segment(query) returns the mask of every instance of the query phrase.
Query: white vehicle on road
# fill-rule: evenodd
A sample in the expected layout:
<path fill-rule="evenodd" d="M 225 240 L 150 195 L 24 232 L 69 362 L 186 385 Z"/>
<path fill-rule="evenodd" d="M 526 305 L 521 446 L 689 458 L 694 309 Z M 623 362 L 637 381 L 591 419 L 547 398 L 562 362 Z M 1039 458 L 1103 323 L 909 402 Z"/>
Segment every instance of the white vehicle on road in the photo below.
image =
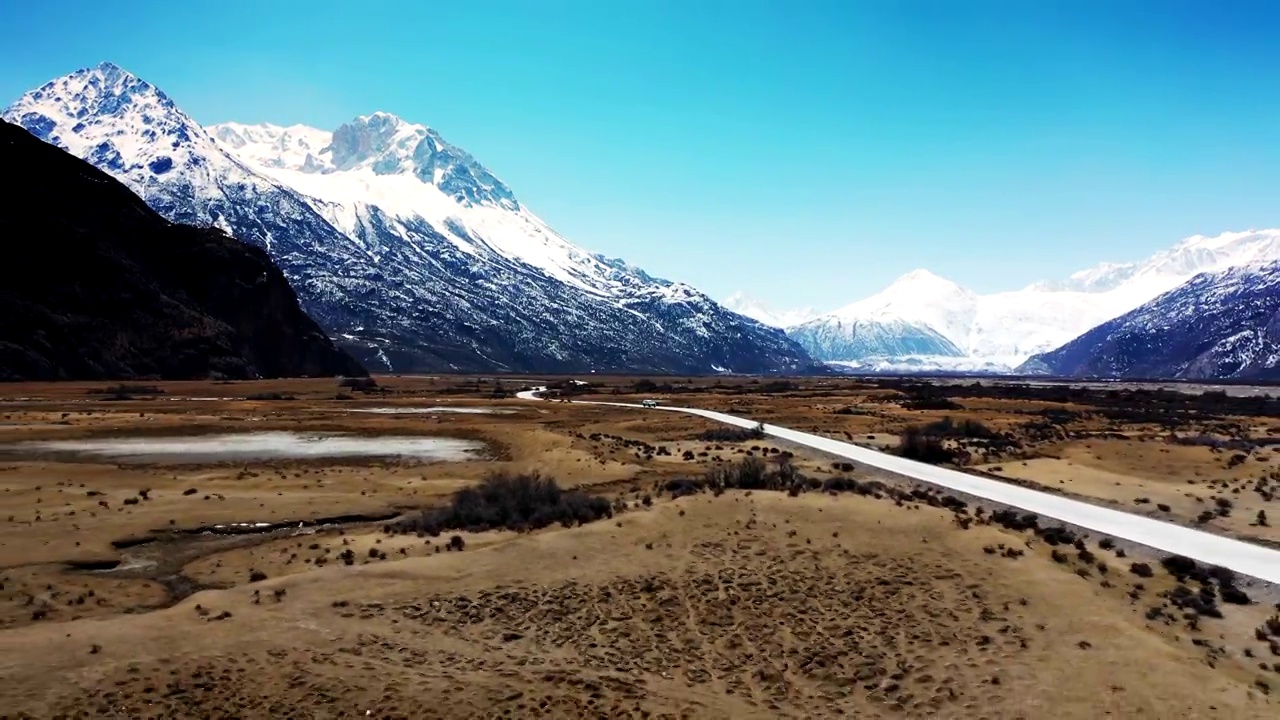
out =
<path fill-rule="evenodd" d="M 641 406 L 647 408 L 654 408 L 658 407 L 658 401 L 650 399 L 642 400 Z"/>

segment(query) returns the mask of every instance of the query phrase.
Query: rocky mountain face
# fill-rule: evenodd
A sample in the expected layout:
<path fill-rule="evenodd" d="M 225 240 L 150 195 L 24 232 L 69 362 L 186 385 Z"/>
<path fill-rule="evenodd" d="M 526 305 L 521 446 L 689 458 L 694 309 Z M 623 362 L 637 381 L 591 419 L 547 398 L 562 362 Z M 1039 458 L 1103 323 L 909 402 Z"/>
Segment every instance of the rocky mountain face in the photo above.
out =
<path fill-rule="evenodd" d="M 1214 273 L 1204 273 L 1130 312 L 1097 327 L 1053 351 L 1032 357 L 1021 371 L 1073 377 L 1280 380 L 1280 261 L 1259 265 L 1248 265 Z"/>
<path fill-rule="evenodd" d="M 512 191 L 466 152 L 447 143 L 436 131 L 381 112 L 359 117 L 331 132 L 303 126 L 223 124 L 204 129 L 179 109 L 163 92 L 114 65 L 105 64 L 57 79 L 21 97 L 3 116 L 117 177 L 169 220 L 217 227 L 267 251 L 284 272 L 309 313 L 344 347 L 374 370 L 455 371 L 750 373 L 804 372 L 813 366 L 807 354 L 781 331 L 733 313 L 690 286 L 654 278 L 625 263 L 589 253 L 563 239 L 518 201 Z"/>
<path fill-rule="evenodd" d="M 0 235 L 11 272 L 0 286 L 0 380 L 109 379 L 142 378 L 181 379 L 364 375 L 364 368 L 334 345 L 317 324 L 304 313 L 284 276 L 265 253 L 217 230 L 169 223 L 121 183 L 85 162 L 40 140 L 20 127 L 0 121 L 0 158 L 13 181 L 6 190 L 9 211 L 0 215 Z"/>

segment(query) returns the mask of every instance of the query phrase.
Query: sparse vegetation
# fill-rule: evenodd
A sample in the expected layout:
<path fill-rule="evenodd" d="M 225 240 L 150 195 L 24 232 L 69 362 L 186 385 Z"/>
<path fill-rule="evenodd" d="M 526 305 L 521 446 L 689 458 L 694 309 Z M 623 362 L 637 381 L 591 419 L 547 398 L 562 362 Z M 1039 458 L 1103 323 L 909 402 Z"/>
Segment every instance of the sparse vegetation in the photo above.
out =
<path fill-rule="evenodd" d="M 942 437 L 928 434 L 923 428 L 916 426 L 908 427 L 901 435 L 896 451 L 900 456 L 910 459 L 933 464 L 959 463 L 963 457 L 963 451 L 946 446 Z"/>
<path fill-rule="evenodd" d="M 759 423 L 755 426 L 750 428 L 725 428 L 719 427 L 709 429 L 699 434 L 696 439 L 706 442 L 722 442 L 726 443 L 745 442 L 764 439 L 766 435 L 763 425 Z"/>
<path fill-rule="evenodd" d="M 338 384 L 340 388 L 344 388 L 360 392 L 369 393 L 381 391 L 381 389 L 376 380 L 372 377 L 350 377 L 341 379 Z"/>
<path fill-rule="evenodd" d="M 161 395 L 166 394 L 166 391 L 159 387 L 154 385 L 119 384 L 102 388 L 90 389 L 87 394 L 96 395 L 127 396 L 152 395 Z"/>
<path fill-rule="evenodd" d="M 247 395 L 245 399 L 251 401 L 287 401 L 296 400 L 295 396 L 286 393 L 274 392 L 260 392 Z"/>
<path fill-rule="evenodd" d="M 449 505 L 443 508 L 427 510 L 398 522 L 393 528 L 403 532 L 414 532 L 437 536 L 447 530 L 480 531 L 506 529 L 522 532 L 534 530 L 558 523 L 567 527 L 613 517 L 613 508 L 607 499 L 579 492 L 562 490 L 554 479 L 532 474 L 509 475 L 498 473 L 485 478 L 479 485 L 462 489 L 455 493 Z"/>

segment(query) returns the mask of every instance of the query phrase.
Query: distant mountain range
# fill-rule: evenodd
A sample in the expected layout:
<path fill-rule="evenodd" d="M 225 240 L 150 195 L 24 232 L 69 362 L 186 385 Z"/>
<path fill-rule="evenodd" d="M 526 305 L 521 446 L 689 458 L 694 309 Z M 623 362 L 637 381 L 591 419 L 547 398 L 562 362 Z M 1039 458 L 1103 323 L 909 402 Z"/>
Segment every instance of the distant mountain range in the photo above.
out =
<path fill-rule="evenodd" d="M 1229 379 L 1280 380 L 1280 261 L 1271 264 L 1243 266 L 1213 273 L 1202 274 L 1134 310 L 1102 324 L 1057 349 L 1031 358 L 1019 371 L 1054 375 L 1114 378 Z"/>
<path fill-rule="evenodd" d="M 372 369 L 403 371 L 477 371 L 715 373 L 799 373 L 815 369 L 806 351 L 781 331 L 728 310 L 688 285 L 655 278 L 624 262 L 587 252 L 565 240 L 519 202 L 510 188 L 466 152 L 446 142 L 435 130 L 381 112 L 359 117 L 331 132 L 303 126 L 224 124 L 202 128 L 159 89 L 114 65 L 107 63 L 53 80 L 25 95 L 3 112 L 4 119 L 114 175 L 169 221 L 219 228 L 266 251 L 283 271 L 309 313 L 344 347 Z"/>
<path fill-rule="evenodd" d="M 785 326 L 786 331 L 819 360 L 858 370 L 878 372 L 1012 372 L 1033 356 L 1058 348 L 1087 332 L 1189 282 L 1198 275 L 1280 261 L 1280 229 L 1193 236 L 1139 263 L 1105 264 L 1074 274 L 1062 282 L 1040 282 L 1018 291 L 978 295 L 922 269 L 903 276 L 880 293 L 837 310 Z"/>
<path fill-rule="evenodd" d="M 722 300 L 721 304 L 728 309 L 771 327 L 786 328 L 803 323 L 819 314 L 810 308 L 776 312 L 766 307 L 764 303 L 742 292 L 737 292 Z"/>
<path fill-rule="evenodd" d="M 0 380 L 256 378 L 260 377 L 366 375 L 358 363 L 333 345 L 318 325 L 305 314 L 285 278 L 264 253 L 217 230 L 173 224 L 160 217 L 126 187 L 85 162 L 43 142 L 19 127 L 0 121 L 0 160 L 13 181 L 5 188 L 6 212 L 0 215 L 0 236 L 10 272 L 0 287 Z"/>

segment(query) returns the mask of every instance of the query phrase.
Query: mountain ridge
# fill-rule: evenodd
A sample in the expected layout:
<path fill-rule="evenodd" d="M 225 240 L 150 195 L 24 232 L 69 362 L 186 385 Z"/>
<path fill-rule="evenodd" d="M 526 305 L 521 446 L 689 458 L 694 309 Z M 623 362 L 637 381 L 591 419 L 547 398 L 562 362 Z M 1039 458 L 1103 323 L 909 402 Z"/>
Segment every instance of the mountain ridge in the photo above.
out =
<path fill-rule="evenodd" d="M 1280 261 L 1266 264 L 1249 264 L 1197 275 L 1186 283 L 1129 312 L 1096 327 L 1055 350 L 1032 357 L 1019 370 L 1061 376 L 1193 379 L 1280 379 Z"/>
<path fill-rule="evenodd" d="M 620 262 L 611 263 L 568 242 L 520 204 L 505 185 L 467 153 L 447 143 L 433 130 L 381 112 L 361 116 L 328 134 L 305 126 L 289 126 L 288 140 L 262 126 L 222 125 L 210 132 L 191 119 L 159 89 L 109 63 L 60 77 L 21 97 L 3 115 L 116 176 L 169 220 L 219 227 L 267 251 L 286 274 L 308 310 L 340 343 L 374 368 L 402 371 L 420 370 L 578 372 L 596 371 L 777 373 L 802 371 L 814 367 L 806 353 L 783 333 L 727 310 L 690 286 L 657 279 Z"/>
<path fill-rule="evenodd" d="M 856 365 L 895 366 L 894 355 L 885 356 L 880 351 L 893 345 L 892 327 L 899 327 L 906 347 L 920 348 L 916 340 L 935 332 L 950 341 L 961 355 L 980 365 L 1003 368 L 1010 371 L 1034 355 L 1050 351 L 1097 326 L 1183 284 L 1197 273 L 1280 260 L 1280 229 L 1267 229 L 1192 236 L 1142 261 L 1127 263 L 1103 263 L 1071 275 L 1066 281 L 1034 283 L 1021 290 L 979 295 L 924 270 L 908 273 L 877 294 L 785 330 L 821 360 L 852 362 Z M 941 369 L 955 366 L 954 354 L 942 345 L 936 351 L 900 357 L 914 367 L 934 365 Z M 851 342 L 855 327 L 863 332 L 873 326 L 884 338 L 877 346 L 859 345 Z M 873 355 L 850 355 L 860 350 L 875 351 Z"/>

